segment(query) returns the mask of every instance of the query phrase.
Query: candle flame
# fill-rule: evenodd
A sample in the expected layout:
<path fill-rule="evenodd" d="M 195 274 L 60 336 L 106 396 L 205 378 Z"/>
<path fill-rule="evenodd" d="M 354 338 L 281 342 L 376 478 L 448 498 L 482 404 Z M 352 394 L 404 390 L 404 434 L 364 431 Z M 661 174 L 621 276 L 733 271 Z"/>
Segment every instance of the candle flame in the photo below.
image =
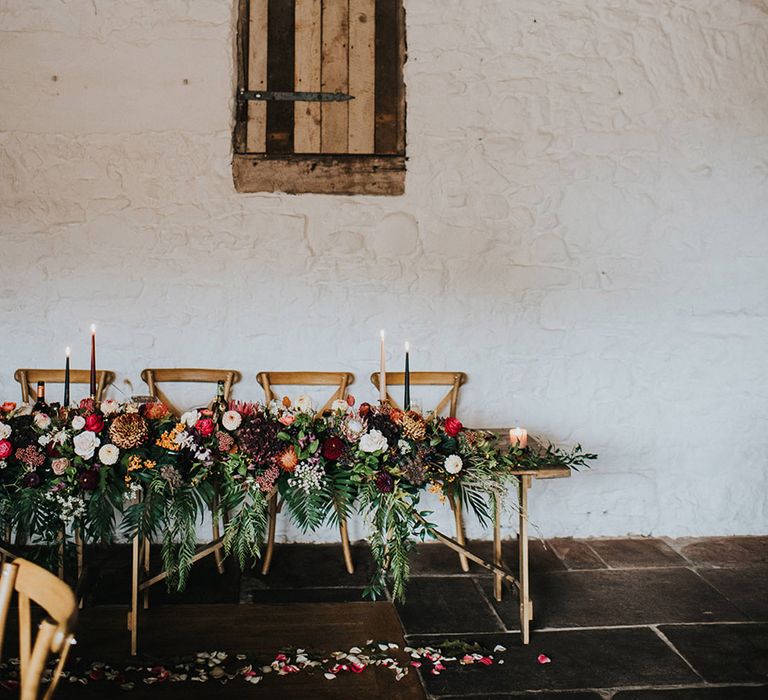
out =
<path fill-rule="evenodd" d="M 66 357 L 69 358 L 71 354 L 71 350 L 69 346 L 68 345 L 65 349 Z"/>
<path fill-rule="evenodd" d="M 91 324 L 91 333 L 95 335 L 96 330 L 96 326 L 95 324 Z"/>
<path fill-rule="evenodd" d="M 380 336 L 382 341 L 386 340 L 385 339 L 385 331 L 386 330 L 382 329 L 380 331 Z"/>
<path fill-rule="evenodd" d="M 406 341 L 405 344 L 405 352 L 408 353 L 410 348 L 410 345 L 408 341 Z"/>

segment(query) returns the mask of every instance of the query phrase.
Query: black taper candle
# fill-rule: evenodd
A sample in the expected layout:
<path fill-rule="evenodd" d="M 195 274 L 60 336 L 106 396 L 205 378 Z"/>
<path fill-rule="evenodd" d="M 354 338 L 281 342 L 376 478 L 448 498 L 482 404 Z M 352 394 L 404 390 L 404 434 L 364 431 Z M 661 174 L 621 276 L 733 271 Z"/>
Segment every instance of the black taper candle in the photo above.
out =
<path fill-rule="evenodd" d="M 404 407 L 407 412 L 411 407 L 410 394 L 410 380 L 409 357 L 409 345 L 406 341 L 405 348 L 405 366 L 404 389 Z"/>
<path fill-rule="evenodd" d="M 70 350 L 68 346 L 66 350 L 65 375 L 64 390 L 63 407 L 68 408 L 70 404 Z"/>

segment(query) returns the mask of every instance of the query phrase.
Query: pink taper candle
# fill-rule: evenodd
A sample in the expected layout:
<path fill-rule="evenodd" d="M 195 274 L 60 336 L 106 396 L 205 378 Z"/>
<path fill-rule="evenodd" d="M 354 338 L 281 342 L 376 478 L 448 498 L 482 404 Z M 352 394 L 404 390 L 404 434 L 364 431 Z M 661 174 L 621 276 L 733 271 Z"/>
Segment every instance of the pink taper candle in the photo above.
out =
<path fill-rule="evenodd" d="M 380 400 L 382 402 L 386 401 L 387 394 L 386 381 L 385 352 L 385 332 L 382 328 L 380 332 L 381 343 L 380 344 L 380 374 L 379 378 Z"/>

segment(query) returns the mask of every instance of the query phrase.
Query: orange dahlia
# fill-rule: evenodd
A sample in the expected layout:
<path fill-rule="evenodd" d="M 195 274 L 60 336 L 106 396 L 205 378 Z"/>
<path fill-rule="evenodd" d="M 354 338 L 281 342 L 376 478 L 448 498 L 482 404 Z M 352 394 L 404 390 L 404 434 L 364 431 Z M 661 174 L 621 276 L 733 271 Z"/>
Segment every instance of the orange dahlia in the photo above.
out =
<path fill-rule="evenodd" d="M 289 473 L 294 471 L 298 463 L 298 459 L 294 447 L 291 446 L 281 453 L 278 458 L 279 463 L 282 469 Z"/>

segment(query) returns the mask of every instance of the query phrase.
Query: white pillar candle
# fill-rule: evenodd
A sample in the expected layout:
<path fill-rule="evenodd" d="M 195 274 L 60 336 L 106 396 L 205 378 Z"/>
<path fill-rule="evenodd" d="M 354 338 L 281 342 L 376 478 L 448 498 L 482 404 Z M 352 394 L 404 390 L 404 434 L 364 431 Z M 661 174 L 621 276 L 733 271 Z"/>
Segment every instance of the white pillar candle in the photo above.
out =
<path fill-rule="evenodd" d="M 518 445 L 522 448 L 527 447 L 528 439 L 528 434 L 526 429 L 519 427 L 514 427 L 509 432 L 510 445 Z"/>

